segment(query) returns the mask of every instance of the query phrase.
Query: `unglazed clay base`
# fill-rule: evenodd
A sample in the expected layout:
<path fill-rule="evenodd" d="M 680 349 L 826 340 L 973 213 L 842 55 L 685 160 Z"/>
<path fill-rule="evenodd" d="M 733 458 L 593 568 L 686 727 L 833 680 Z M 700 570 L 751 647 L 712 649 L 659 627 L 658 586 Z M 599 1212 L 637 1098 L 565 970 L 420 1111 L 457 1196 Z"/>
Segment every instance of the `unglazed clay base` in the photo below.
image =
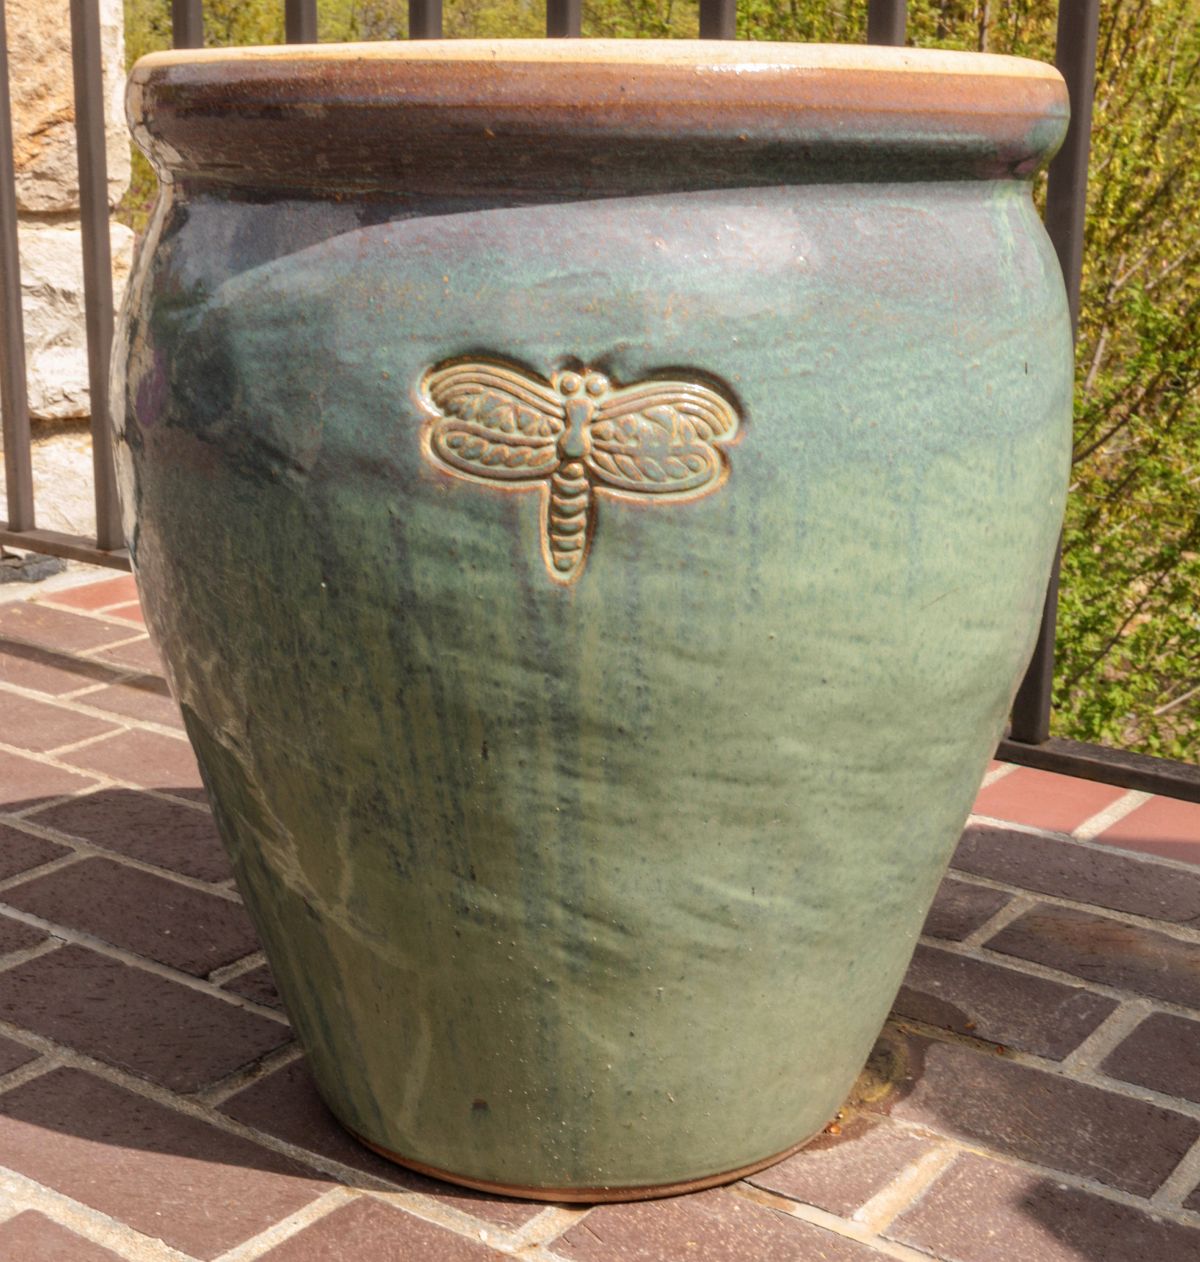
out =
<path fill-rule="evenodd" d="M 412 1160 L 373 1142 L 347 1125 L 346 1130 L 364 1145 L 392 1162 L 426 1176 L 492 1194 L 550 1202 L 593 1203 L 634 1201 L 677 1196 L 731 1183 L 776 1164 L 797 1152 L 816 1137 L 817 1132 L 787 1149 L 741 1167 L 692 1180 L 630 1187 L 563 1188 L 519 1186 L 474 1179 Z"/>

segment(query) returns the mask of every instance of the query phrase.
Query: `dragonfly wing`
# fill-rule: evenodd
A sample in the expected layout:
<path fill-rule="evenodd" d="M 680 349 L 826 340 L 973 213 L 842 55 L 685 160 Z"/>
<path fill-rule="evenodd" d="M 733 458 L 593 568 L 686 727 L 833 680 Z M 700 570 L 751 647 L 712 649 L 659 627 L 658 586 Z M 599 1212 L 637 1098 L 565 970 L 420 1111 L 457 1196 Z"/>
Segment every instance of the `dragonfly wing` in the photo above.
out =
<path fill-rule="evenodd" d="M 736 437 L 739 421 L 733 405 L 711 388 L 688 382 L 662 381 L 617 389 L 600 405 L 589 428 L 589 451 L 584 460 L 597 479 L 611 488 L 644 496 L 704 494 L 720 485 L 727 473 L 729 463 L 721 447 Z"/>
<path fill-rule="evenodd" d="M 429 429 L 429 450 L 435 458 L 453 471 L 491 480 L 520 481 L 546 477 L 557 464 L 556 443 L 565 425 L 565 411 L 560 395 L 550 386 L 520 369 L 486 361 L 463 361 L 433 369 L 422 380 L 421 392 L 428 409 L 435 414 Z"/>

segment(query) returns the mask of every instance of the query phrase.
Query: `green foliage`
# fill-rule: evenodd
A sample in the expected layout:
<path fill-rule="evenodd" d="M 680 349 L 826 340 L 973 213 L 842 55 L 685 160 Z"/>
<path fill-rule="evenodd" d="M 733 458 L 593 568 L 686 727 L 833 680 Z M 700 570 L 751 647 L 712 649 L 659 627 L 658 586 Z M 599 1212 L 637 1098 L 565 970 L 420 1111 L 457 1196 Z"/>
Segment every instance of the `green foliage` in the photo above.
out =
<path fill-rule="evenodd" d="M 1066 523 L 1055 699 L 1056 733 L 1181 758 L 1200 755 L 1200 279 L 1200 30 L 1200 0 L 1114 0 L 1102 7 L 1089 208 L 1080 321 L 1074 476 Z M 979 50 L 1053 59 L 1057 0 L 910 0 L 908 35 L 914 46 Z M 739 0 L 739 38 L 860 43 L 866 35 L 866 0 Z M 694 37 L 698 31 L 698 0 L 585 0 L 584 34 L 613 37 Z M 445 32 L 451 37 L 539 36 L 544 28 L 543 0 L 445 0 Z M 319 28 L 322 41 L 404 38 L 407 29 L 406 0 L 319 0 Z M 206 0 L 206 41 L 211 45 L 279 42 L 283 35 L 283 0 Z M 169 44 L 169 0 L 125 0 L 129 59 Z M 134 182 L 121 212 L 126 221 L 140 227 L 153 194 L 153 174 L 136 153 Z"/>

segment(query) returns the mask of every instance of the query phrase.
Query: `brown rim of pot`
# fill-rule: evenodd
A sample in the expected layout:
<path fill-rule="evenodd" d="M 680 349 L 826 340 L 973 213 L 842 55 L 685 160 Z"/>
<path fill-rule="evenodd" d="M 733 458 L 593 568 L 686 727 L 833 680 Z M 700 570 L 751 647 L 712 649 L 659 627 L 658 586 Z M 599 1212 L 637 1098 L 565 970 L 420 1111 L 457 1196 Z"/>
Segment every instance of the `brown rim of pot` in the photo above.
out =
<path fill-rule="evenodd" d="M 451 40 L 181 51 L 152 54 L 135 64 L 129 83 L 128 112 L 135 136 L 166 180 L 310 192 L 388 190 L 439 196 L 579 196 L 846 180 L 981 179 L 1028 178 L 1049 160 L 1065 133 L 1068 112 L 1066 87 L 1055 69 L 1026 59 L 935 50 L 708 41 L 577 40 Z"/>

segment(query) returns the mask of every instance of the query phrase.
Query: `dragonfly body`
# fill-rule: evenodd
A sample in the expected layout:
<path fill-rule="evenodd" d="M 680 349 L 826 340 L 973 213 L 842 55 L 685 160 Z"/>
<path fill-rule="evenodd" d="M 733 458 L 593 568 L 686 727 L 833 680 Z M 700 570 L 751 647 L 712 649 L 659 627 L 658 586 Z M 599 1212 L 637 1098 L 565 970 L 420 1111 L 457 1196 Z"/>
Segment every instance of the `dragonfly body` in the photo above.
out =
<path fill-rule="evenodd" d="M 543 490 L 541 532 L 543 557 L 552 579 L 572 584 L 582 573 L 595 530 L 595 492 L 660 500 L 695 499 L 720 487 L 728 476 L 728 459 L 721 447 L 736 437 L 740 420 L 732 403 L 710 386 L 682 380 L 650 380 L 632 386 L 618 387 L 605 374 L 588 370 L 558 372 L 548 381 L 502 360 L 452 361 L 429 371 L 421 383 L 422 398 L 433 417 L 425 431 L 426 453 L 435 465 L 457 476 L 514 489 L 533 484 Z"/>

